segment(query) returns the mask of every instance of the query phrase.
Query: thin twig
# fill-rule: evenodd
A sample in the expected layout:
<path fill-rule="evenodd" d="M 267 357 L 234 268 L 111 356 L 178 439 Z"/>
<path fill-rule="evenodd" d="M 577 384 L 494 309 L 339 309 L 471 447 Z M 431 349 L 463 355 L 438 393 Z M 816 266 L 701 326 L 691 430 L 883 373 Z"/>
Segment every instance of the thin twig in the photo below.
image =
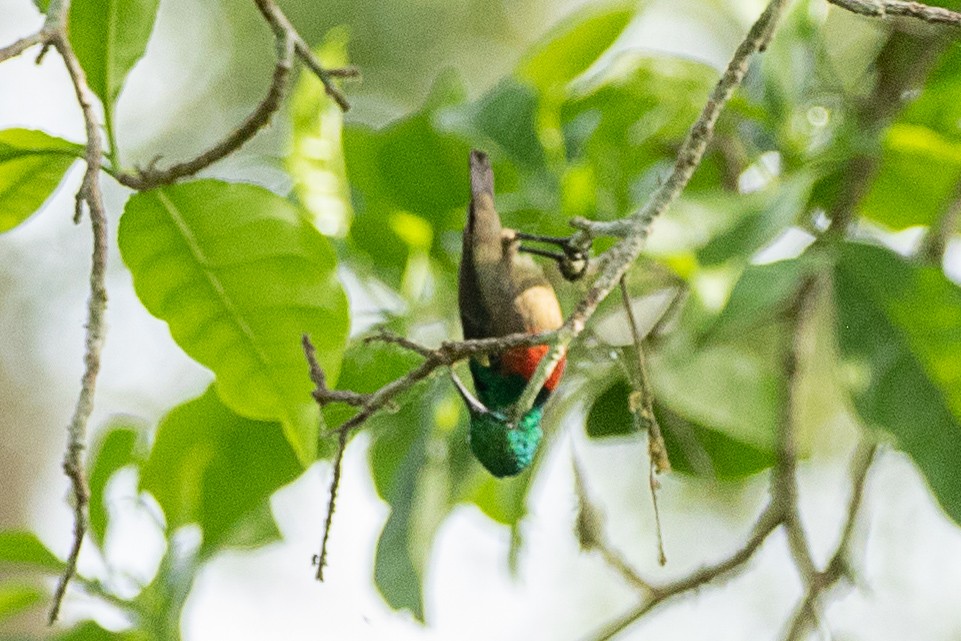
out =
<path fill-rule="evenodd" d="M 800 641 L 817 619 L 817 603 L 820 595 L 849 574 L 850 569 L 846 559 L 849 554 L 852 537 L 858 514 L 861 508 L 868 472 L 877 454 L 877 445 L 873 440 L 863 442 L 858 446 L 852 459 L 851 467 L 852 489 L 846 513 L 846 520 L 836 550 L 823 572 L 817 573 L 808 585 L 805 595 L 797 609 L 786 634 L 785 641 Z"/>
<path fill-rule="evenodd" d="M 591 499 L 584 484 L 583 475 L 578 461 L 575 456 L 572 461 L 575 481 L 575 490 L 578 500 L 578 513 L 576 523 L 576 531 L 582 549 L 588 551 L 597 551 L 606 563 L 623 577 L 627 583 L 639 590 L 643 594 L 648 594 L 652 592 L 650 584 L 639 575 L 616 549 L 607 540 L 603 532 L 603 525 L 604 517 L 600 510 Z"/>
<path fill-rule="evenodd" d="M 604 232 L 623 237 L 608 253 L 609 257 L 590 289 L 560 330 L 556 341 L 542 359 L 514 408 L 514 418 L 520 417 L 530 409 L 538 393 L 566 352 L 570 344 L 582 331 L 602 300 L 617 286 L 621 277 L 638 257 L 644 245 L 652 221 L 670 207 L 680 195 L 698 166 L 713 135 L 715 125 L 721 112 L 737 87 L 741 84 L 753 55 L 765 48 L 773 34 L 774 27 L 789 0 L 772 0 L 739 46 L 681 147 L 671 175 L 652 195 L 644 206 L 628 218 L 608 224 Z"/>
<path fill-rule="evenodd" d="M 39 32 L 26 36 L 11 44 L 0 49 L 0 63 L 4 62 L 7 60 L 18 56 L 31 47 L 46 42 L 47 36 L 43 30 Z"/>
<path fill-rule="evenodd" d="M 151 165 L 134 172 L 118 172 L 115 179 L 132 189 L 143 190 L 172 183 L 182 178 L 193 175 L 241 148 L 269 123 L 274 114 L 280 109 L 290 83 L 294 57 L 295 53 L 323 83 L 327 92 L 343 110 L 350 109 L 346 99 L 333 83 L 333 78 L 354 78 L 360 74 L 354 66 L 340 69 L 327 69 L 321 66 L 299 34 L 273 0 L 255 0 L 256 5 L 274 33 L 277 53 L 275 67 L 267 93 L 243 122 L 220 141 L 196 157 L 163 169 L 157 169 Z"/>
<path fill-rule="evenodd" d="M 280 9 L 273 0 L 255 0 L 256 5 L 266 20 L 272 26 L 279 39 L 281 32 L 292 40 L 297 55 L 301 60 L 322 82 L 326 92 L 339 106 L 344 111 L 350 110 L 350 106 L 346 98 L 333 82 L 333 77 L 354 77 L 358 75 L 355 69 L 351 68 L 335 74 L 323 67 L 314 55 L 310 48 L 286 16 Z"/>
<path fill-rule="evenodd" d="M 105 312 L 107 300 L 105 278 L 108 243 L 107 220 L 99 179 L 103 156 L 103 145 L 98 118 L 94 109 L 94 96 L 88 85 L 84 72 L 68 40 L 65 29 L 60 28 L 48 40 L 63 59 L 75 91 L 83 115 L 87 139 L 85 157 L 87 167 L 77 197 L 77 214 L 86 203 L 93 231 L 93 247 L 84 358 L 85 366 L 80 392 L 73 416 L 68 428 L 68 442 L 63 465 L 66 475 L 71 479 L 74 496 L 74 537 L 65 568 L 55 591 L 48 619 L 50 625 L 57 620 L 66 589 L 76 570 L 77 560 L 87 528 L 87 505 L 89 497 L 83 453 L 85 449 L 87 426 L 93 407 L 93 402 L 105 333 Z M 69 3 L 64 1 L 62 10 L 66 11 Z"/>
<path fill-rule="evenodd" d="M 657 493 L 660 486 L 655 474 L 670 471 L 671 467 L 661 429 L 653 410 L 653 390 L 650 382 L 642 340 L 628 290 L 625 275 L 621 277 L 620 286 L 623 304 L 627 314 L 636 352 L 635 366 L 636 372 L 632 378 L 636 388 L 630 397 L 629 408 L 639 429 L 645 429 L 648 433 L 649 475 L 649 486 L 655 519 L 659 564 L 663 566 L 667 563 Z"/>
<path fill-rule="evenodd" d="M 899 0 L 827 0 L 831 3 L 852 12 L 866 16 L 885 19 L 890 16 L 901 16 L 914 18 L 932 24 L 948 25 L 954 27 L 961 27 L 961 13 L 940 7 L 931 6 L 916 2 L 910 2 Z"/>
<path fill-rule="evenodd" d="M 802 342 L 804 335 L 802 329 L 810 314 L 816 292 L 815 282 L 809 278 L 799 289 L 788 314 L 792 329 L 791 340 L 785 352 L 782 368 L 782 377 L 785 382 L 786 394 L 781 406 L 781 414 L 777 427 L 775 455 L 776 459 L 772 485 L 772 500 L 779 506 L 783 513 L 789 548 L 797 568 L 805 582 L 811 582 L 817 573 L 798 508 L 798 492 L 796 476 L 796 465 L 798 456 L 795 436 L 798 387 L 799 383 L 799 363 L 803 347 Z"/>
<path fill-rule="evenodd" d="M 781 523 L 780 512 L 772 503 L 766 507 L 754 525 L 752 535 L 744 545 L 724 560 L 696 571 L 688 576 L 673 582 L 658 586 L 652 586 L 651 596 L 643 600 L 641 604 L 612 623 L 590 638 L 594 641 L 608 641 L 623 631 L 658 606 L 676 596 L 709 584 L 743 568 L 768 537 Z"/>
<path fill-rule="evenodd" d="M 343 461 L 349 430 L 341 428 L 338 435 L 338 448 L 334 459 L 333 472 L 329 490 L 327 511 L 319 556 L 317 558 L 317 567 L 316 578 L 319 582 L 324 580 L 324 568 L 326 564 L 329 536 L 332 529 L 332 522 L 341 475 Z"/>

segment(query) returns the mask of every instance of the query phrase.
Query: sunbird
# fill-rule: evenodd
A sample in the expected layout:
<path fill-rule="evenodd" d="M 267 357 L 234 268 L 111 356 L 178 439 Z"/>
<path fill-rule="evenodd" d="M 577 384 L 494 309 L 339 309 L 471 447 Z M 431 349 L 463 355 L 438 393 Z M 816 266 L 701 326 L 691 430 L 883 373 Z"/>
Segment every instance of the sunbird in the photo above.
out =
<path fill-rule="evenodd" d="M 521 239 L 556 241 L 562 240 L 531 236 L 503 227 L 494 202 L 494 178 L 489 159 L 484 152 L 473 150 L 469 156 L 471 195 L 463 237 L 463 249 L 459 273 L 459 308 L 465 339 L 499 337 L 522 332 L 531 334 L 558 329 L 563 323 L 563 316 L 555 291 L 542 270 L 523 250 L 550 256 L 547 252 L 521 248 Z M 530 465 L 542 438 L 541 424 L 545 403 L 560 381 L 566 362 L 560 361 L 538 394 L 532 408 L 515 421 L 511 420 L 513 407 L 548 349 L 546 345 L 511 348 L 501 353 L 469 358 L 469 367 L 476 392 L 476 399 L 454 375 L 455 385 L 467 404 L 470 416 L 469 441 L 473 453 L 486 469 L 496 477 L 515 476 Z"/>

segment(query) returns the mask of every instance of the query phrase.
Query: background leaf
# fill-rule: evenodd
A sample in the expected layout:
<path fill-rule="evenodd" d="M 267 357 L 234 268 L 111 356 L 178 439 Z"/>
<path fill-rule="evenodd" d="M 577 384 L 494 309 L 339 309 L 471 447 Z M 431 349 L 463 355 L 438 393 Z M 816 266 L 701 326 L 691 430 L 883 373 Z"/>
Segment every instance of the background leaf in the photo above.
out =
<path fill-rule="evenodd" d="M 616 6 L 612 8 L 600 8 L 592 7 L 568 19 L 547 36 L 526 55 L 519 68 L 518 75 L 542 90 L 554 86 L 565 84 L 587 70 L 598 57 L 611 46 L 637 12 L 634 7 Z"/>
<path fill-rule="evenodd" d="M 268 499 L 277 489 L 295 479 L 302 470 L 279 424 L 251 420 L 237 415 L 225 406 L 211 388 L 205 394 L 176 408 L 161 420 L 153 447 L 141 473 L 141 488 L 151 493 L 165 512 L 169 534 L 187 523 L 198 523 L 203 531 L 202 557 L 226 545 L 245 545 L 251 541 L 263 541 L 276 531 L 276 526 L 264 525 L 264 509 L 269 515 Z"/>
<path fill-rule="evenodd" d="M 0 583 L 0 621 L 11 618 L 44 602 L 48 597 L 45 591 L 33 585 L 12 583 Z"/>
<path fill-rule="evenodd" d="M 89 476 L 90 499 L 89 504 L 90 533 L 97 545 L 102 547 L 107 526 L 108 512 L 105 502 L 105 490 L 108 482 L 115 472 L 126 466 L 140 461 L 141 457 L 136 446 L 143 432 L 142 428 L 125 423 L 114 423 L 101 434 L 96 443 L 91 449 Z"/>
<path fill-rule="evenodd" d="M 961 289 L 946 279 L 940 269 L 912 264 L 884 248 L 851 243 L 842 250 L 835 277 L 838 337 L 847 375 L 855 396 L 856 408 L 866 423 L 891 432 L 900 447 L 914 459 L 946 512 L 957 523 L 961 523 Z"/>
<path fill-rule="evenodd" d="M 12 531 L 0 531 L 0 564 L 8 564 L 30 566 L 47 571 L 58 573 L 62 571 L 65 564 L 48 550 L 33 533 L 22 531 L 10 530 Z"/>
<path fill-rule="evenodd" d="M 337 279 L 335 258 L 328 242 L 287 202 L 268 191 L 249 185 L 203 180 L 139 193 L 129 200 L 120 223 L 119 242 L 122 256 L 134 276 L 134 288 L 148 310 L 168 323 L 175 341 L 191 356 L 215 372 L 217 393 L 232 410 L 253 419 L 282 421 L 287 436 L 304 466 L 316 458 L 318 412 L 310 394 L 312 387 L 300 343 L 302 334 L 310 334 L 331 384 L 336 382 L 349 326 L 347 300 Z"/>
<path fill-rule="evenodd" d="M 41 131 L 25 129 L 7 129 L 0 132 L 0 233 L 6 232 L 20 224 L 41 207 L 54 191 L 76 158 L 82 157 L 84 150 L 82 146 L 47 134 Z"/>
<path fill-rule="evenodd" d="M 70 4 L 69 31 L 71 43 L 85 72 L 89 86 L 101 100 L 107 113 L 111 113 L 113 105 L 122 88 L 128 73 L 143 55 L 154 24 L 159 0 L 90 0 Z"/>

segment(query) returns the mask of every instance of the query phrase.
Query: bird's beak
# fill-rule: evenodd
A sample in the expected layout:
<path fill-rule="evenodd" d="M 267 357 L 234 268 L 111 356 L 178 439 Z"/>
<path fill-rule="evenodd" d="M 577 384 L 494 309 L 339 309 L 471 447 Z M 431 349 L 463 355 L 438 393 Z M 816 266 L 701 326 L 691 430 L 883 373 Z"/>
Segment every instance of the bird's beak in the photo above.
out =
<path fill-rule="evenodd" d="M 469 410 L 473 414 L 485 414 L 490 412 L 465 386 L 452 369 L 450 372 L 453 383 L 466 404 Z"/>

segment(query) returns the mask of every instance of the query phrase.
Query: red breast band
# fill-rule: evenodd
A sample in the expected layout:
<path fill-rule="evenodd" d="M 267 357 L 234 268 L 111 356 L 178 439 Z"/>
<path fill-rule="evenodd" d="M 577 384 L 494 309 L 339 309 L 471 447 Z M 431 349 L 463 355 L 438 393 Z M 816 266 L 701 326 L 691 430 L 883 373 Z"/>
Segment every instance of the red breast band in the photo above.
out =
<path fill-rule="evenodd" d="M 502 353 L 500 361 L 502 369 L 505 373 L 517 374 L 528 380 L 532 377 L 540 361 L 548 351 L 548 346 L 544 345 L 514 348 Z M 565 368 L 566 360 L 566 355 L 559 362 L 543 387 L 552 392 L 559 382 Z"/>

